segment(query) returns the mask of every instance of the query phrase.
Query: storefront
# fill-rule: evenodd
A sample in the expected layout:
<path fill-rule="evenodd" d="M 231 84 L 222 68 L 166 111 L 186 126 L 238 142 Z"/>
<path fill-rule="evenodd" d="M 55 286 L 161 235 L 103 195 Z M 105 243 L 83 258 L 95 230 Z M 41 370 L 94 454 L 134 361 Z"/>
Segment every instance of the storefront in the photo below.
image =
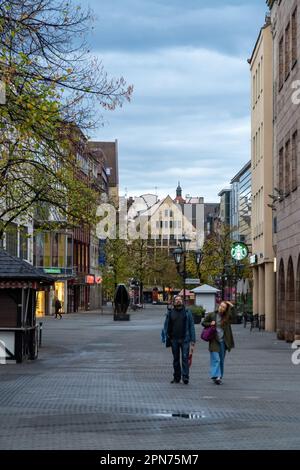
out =
<path fill-rule="evenodd" d="M 54 283 L 53 288 L 43 291 L 37 291 L 36 308 L 36 317 L 42 317 L 54 314 L 55 310 L 55 299 L 57 298 L 60 302 L 62 306 L 61 311 L 63 313 L 68 313 L 68 305 L 67 286 L 68 280 L 57 280 L 53 279 Z"/>
<path fill-rule="evenodd" d="M 1 356 L 4 362 L 21 362 L 25 359 L 36 359 L 38 355 L 38 325 L 36 321 L 36 305 L 37 293 L 50 288 L 53 282 L 51 277 L 43 275 L 31 265 L 20 259 L 0 250 L 0 340 Z"/>
<path fill-rule="evenodd" d="M 86 311 L 90 310 L 90 305 L 91 289 L 95 287 L 96 282 L 94 274 L 84 275 L 78 276 L 74 279 L 68 281 L 67 294 L 68 312 L 75 312 Z"/>

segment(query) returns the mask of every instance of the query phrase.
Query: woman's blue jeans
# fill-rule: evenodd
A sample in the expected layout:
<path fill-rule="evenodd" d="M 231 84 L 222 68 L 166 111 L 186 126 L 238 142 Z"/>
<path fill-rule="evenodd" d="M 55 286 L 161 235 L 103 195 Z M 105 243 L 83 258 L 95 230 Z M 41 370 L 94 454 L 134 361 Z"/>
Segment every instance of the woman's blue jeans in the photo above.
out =
<path fill-rule="evenodd" d="M 224 341 L 220 341 L 220 352 L 210 352 L 210 374 L 211 378 L 215 378 L 219 377 L 222 378 L 224 374 L 224 363 L 226 351 Z"/>

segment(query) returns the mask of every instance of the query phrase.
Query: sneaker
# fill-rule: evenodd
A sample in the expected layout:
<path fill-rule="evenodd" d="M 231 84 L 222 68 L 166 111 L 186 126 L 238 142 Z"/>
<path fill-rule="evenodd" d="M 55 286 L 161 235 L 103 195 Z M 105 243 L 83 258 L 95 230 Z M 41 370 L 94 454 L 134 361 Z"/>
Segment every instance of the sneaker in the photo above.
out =
<path fill-rule="evenodd" d="M 189 380 L 188 379 L 184 379 L 183 382 L 183 383 L 187 385 L 189 382 Z"/>
<path fill-rule="evenodd" d="M 215 384 L 220 385 L 222 384 L 222 382 L 220 378 L 217 378 L 214 380 Z"/>
<path fill-rule="evenodd" d="M 170 382 L 171 384 L 180 383 L 180 380 L 174 379 Z"/>

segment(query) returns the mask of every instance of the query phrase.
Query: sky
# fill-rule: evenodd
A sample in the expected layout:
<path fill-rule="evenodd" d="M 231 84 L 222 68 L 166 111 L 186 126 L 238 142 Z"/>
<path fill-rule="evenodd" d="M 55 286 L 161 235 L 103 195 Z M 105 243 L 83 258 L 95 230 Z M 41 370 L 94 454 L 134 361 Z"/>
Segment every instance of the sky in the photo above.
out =
<path fill-rule="evenodd" d="M 159 197 L 174 195 L 179 180 L 185 195 L 204 197 L 206 202 L 219 202 L 218 194 L 223 187 L 228 187 L 231 179 L 250 159 L 250 77 L 248 59 L 251 54 L 268 9 L 265 0 L 74 0 L 92 8 L 95 16 L 94 30 L 90 37 L 92 53 L 100 58 L 108 74 L 115 77 L 123 76 L 129 84 L 135 85 L 132 101 L 116 111 L 103 113 L 104 125 L 94 132 L 91 138 L 103 141 L 118 140 L 119 150 L 120 195 L 137 196 L 146 193 L 157 193 Z"/>

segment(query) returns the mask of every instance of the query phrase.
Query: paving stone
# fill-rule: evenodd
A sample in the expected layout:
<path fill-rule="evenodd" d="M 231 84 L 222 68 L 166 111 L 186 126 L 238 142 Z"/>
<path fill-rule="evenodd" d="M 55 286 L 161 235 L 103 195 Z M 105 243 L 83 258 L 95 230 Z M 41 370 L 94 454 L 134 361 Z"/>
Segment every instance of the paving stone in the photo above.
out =
<path fill-rule="evenodd" d="M 206 343 L 197 341 L 189 385 L 172 385 L 172 354 L 159 340 L 165 311 L 162 307 L 148 307 L 142 311 L 132 312 L 130 322 L 114 322 L 107 308 L 104 314 L 92 312 L 64 316 L 61 321 L 51 317 L 43 319 L 43 343 L 38 360 L 21 364 L 0 366 L 0 449 L 86 449 L 111 450 L 160 449 L 164 450 L 239 449 L 300 449 L 300 367 L 291 363 L 292 350 L 289 344 L 277 341 L 275 334 L 244 329 L 242 325 L 233 325 L 236 347 L 226 358 L 224 383 L 221 387 L 214 385 L 209 378 L 209 356 Z M 197 324 L 196 331 L 199 339 L 201 327 Z"/>

